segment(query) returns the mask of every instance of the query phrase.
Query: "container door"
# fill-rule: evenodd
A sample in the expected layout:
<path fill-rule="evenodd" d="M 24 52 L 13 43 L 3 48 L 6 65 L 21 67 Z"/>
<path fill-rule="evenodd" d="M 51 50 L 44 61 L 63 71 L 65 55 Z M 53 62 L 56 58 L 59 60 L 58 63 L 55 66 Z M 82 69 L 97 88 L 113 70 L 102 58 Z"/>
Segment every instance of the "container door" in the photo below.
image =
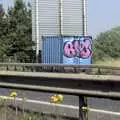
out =
<path fill-rule="evenodd" d="M 73 36 L 75 37 L 63 37 L 63 64 L 91 64 L 92 49 L 91 48 L 92 43 L 92 39 L 91 37 L 77 36 L 79 37 L 75 36 L 77 37 Z"/>
<path fill-rule="evenodd" d="M 42 63 L 51 64 L 51 63 L 56 64 L 60 64 L 62 60 L 62 42 L 61 37 L 53 36 L 49 37 L 43 37 L 42 53 Z"/>
<path fill-rule="evenodd" d="M 78 64 L 91 64 L 92 60 L 92 37 L 88 36 L 84 37 L 80 37 L 80 47 L 81 45 L 80 50 L 81 48 L 80 53 L 80 63 Z"/>

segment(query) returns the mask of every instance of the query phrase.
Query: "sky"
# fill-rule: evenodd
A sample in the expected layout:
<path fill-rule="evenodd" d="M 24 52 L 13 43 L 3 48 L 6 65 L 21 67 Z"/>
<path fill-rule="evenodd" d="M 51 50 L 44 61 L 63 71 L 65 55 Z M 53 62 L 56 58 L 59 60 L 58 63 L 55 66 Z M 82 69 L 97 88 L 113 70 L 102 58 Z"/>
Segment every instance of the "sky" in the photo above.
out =
<path fill-rule="evenodd" d="M 107 30 L 109 30 L 114 27 L 120 26 L 120 0 L 88 0 L 88 33 L 92 35 L 92 36 L 96 36 L 97 35 L 101 32 L 103 32 Z"/>
<path fill-rule="evenodd" d="M 92 36 L 96 36 L 97 35 L 101 32 L 103 32 L 107 30 L 109 30 L 114 27 L 120 26 L 120 0 L 88 0 L 88 16 L 87 14 L 88 18 L 88 34 Z M 0 1 L 4 3 L 4 7 L 7 8 L 8 4 L 10 7 L 11 3 L 15 0 L 0 0 Z M 26 0 L 24 1 L 28 1 L 30 0 Z"/>
<path fill-rule="evenodd" d="M 3 3 L 5 9 L 7 9 L 7 7 L 13 5 L 14 1 L 15 0 L 0 0 L 1 3 Z M 23 0 L 26 2 L 30 1 L 32 0 Z"/>

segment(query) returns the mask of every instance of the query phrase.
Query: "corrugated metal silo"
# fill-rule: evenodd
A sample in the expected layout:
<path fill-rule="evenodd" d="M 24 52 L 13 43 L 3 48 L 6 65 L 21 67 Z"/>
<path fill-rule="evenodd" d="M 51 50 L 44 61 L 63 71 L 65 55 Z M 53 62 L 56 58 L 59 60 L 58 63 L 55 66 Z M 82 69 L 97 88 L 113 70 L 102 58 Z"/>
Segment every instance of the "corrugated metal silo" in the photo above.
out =
<path fill-rule="evenodd" d="M 41 36 L 47 36 L 64 35 L 74 36 L 77 35 L 83 35 L 83 22 L 84 18 L 83 11 L 84 11 L 83 6 L 84 5 L 83 2 L 85 0 L 32 0 L 32 20 L 33 26 L 32 24 L 33 30 L 32 36 L 33 34 L 33 40 L 34 40 L 38 39 L 35 37 L 37 32 L 36 29 L 36 23 L 34 22 L 38 22 L 37 28 L 38 26 L 39 28 L 39 41 L 43 40 L 42 39 Z M 38 20 L 36 20 L 36 12 L 38 15 Z M 36 11 L 36 7 L 38 7 L 38 11 Z M 38 3 L 34 2 L 37 1 Z M 41 42 L 40 43 L 41 45 Z M 40 48 L 41 50 L 41 47 Z"/>

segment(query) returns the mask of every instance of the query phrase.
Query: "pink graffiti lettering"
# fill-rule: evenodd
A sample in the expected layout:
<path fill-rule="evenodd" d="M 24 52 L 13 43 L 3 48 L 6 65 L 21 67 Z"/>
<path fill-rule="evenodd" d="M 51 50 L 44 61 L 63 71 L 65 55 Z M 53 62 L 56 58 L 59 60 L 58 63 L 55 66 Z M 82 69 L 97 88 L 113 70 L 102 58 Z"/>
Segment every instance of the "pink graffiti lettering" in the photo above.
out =
<path fill-rule="evenodd" d="M 70 58 L 75 56 L 76 53 L 73 45 L 71 42 L 66 42 L 64 46 L 64 54 L 66 57 L 70 57 Z"/>
<path fill-rule="evenodd" d="M 89 47 L 90 45 L 90 41 L 88 40 L 84 41 L 83 41 L 80 43 L 81 45 L 80 49 L 81 47 L 80 52 L 81 58 L 86 58 L 90 56 L 91 55 L 91 51 Z"/>
<path fill-rule="evenodd" d="M 64 56 L 71 58 L 74 57 L 84 58 L 84 59 L 89 57 L 89 55 L 90 57 L 92 52 L 90 47 L 91 43 L 90 40 L 87 39 L 83 41 L 77 40 L 75 40 L 71 42 L 68 41 L 64 43 Z"/>

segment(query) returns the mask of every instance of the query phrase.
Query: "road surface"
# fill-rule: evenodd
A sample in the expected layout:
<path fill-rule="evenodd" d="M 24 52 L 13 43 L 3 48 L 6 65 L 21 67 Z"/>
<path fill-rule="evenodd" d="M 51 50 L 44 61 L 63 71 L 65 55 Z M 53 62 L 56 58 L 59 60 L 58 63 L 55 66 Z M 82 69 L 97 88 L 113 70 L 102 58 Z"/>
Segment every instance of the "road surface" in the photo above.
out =
<path fill-rule="evenodd" d="M 113 100 L 107 99 L 92 98 L 88 98 L 88 104 L 90 108 L 92 108 L 111 111 L 117 112 L 120 112 L 120 101 Z M 28 100 L 29 99 L 40 101 L 49 102 L 50 102 L 50 96 L 55 94 L 53 93 L 45 93 L 41 92 L 25 91 L 19 90 L 17 91 L 18 95 L 19 98 L 23 96 L 23 92 Z M 89 120 L 120 120 L 120 116 L 111 115 L 99 113 L 91 112 L 89 112 Z M 79 102 L 79 98 L 77 96 L 65 95 L 64 96 L 64 100 L 61 104 L 70 106 L 70 105 L 74 106 L 78 106 Z M 10 90 L 2 88 L 0 90 L 0 94 L 2 95 L 6 95 L 8 96 L 11 90 L 9 89 Z M 29 103 L 29 107 L 36 107 L 31 104 L 31 106 Z M 44 109 L 42 106 L 40 109 Z M 73 114 L 75 113 L 70 113 Z M 76 116 L 76 113 L 75 114 Z"/>

